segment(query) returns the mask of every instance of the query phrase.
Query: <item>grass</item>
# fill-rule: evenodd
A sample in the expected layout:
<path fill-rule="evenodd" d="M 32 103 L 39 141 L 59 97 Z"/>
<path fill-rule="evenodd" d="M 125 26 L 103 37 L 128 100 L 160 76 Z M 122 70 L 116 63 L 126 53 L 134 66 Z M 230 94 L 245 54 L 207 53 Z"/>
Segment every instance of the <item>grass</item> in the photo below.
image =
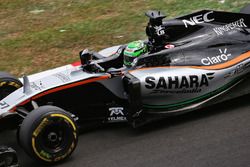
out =
<path fill-rule="evenodd" d="M 18 76 L 25 74 L 29 74 L 70 63 L 78 60 L 78 53 L 81 49 L 88 48 L 97 50 L 114 45 L 126 43 L 133 40 L 146 38 L 144 31 L 148 19 L 144 16 L 144 12 L 150 9 L 158 9 L 168 14 L 168 19 L 203 9 L 211 9 L 238 12 L 241 8 L 247 4 L 249 0 L 233 1 L 235 0 L 225 0 L 224 4 L 217 0 L 194 0 L 190 1 L 182 0 L 125 0 L 118 1 L 114 0 L 43 0 L 39 1 L 35 0 L 0 0 L 0 58 L 1 62 L 0 71 L 7 71 Z"/>

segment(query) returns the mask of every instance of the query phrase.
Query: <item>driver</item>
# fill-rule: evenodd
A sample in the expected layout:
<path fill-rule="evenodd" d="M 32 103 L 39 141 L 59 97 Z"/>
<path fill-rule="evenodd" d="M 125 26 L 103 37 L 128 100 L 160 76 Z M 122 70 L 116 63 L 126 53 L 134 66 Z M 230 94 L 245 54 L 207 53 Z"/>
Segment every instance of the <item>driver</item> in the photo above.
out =
<path fill-rule="evenodd" d="M 139 41 L 135 41 L 131 42 L 128 44 L 123 52 L 124 57 L 123 64 L 128 67 L 132 66 L 132 64 L 135 58 L 136 58 L 147 52 L 148 50 L 147 44 L 143 41 L 141 40 L 137 40 Z"/>
<path fill-rule="evenodd" d="M 121 46 L 118 50 L 116 54 L 117 56 L 118 54 L 118 60 L 122 60 L 123 58 L 123 67 L 120 68 L 132 67 L 134 59 L 139 57 L 143 54 L 147 52 L 152 53 L 160 51 L 160 50 L 172 47 L 172 45 L 169 46 L 165 44 L 169 38 L 166 32 L 165 33 L 165 28 L 163 25 L 163 20 L 166 16 L 162 13 L 159 11 L 149 11 L 145 14 L 150 18 L 150 20 L 146 28 L 146 33 L 148 37 L 148 41 L 144 41 L 140 40 L 131 42 L 126 45 Z M 80 52 L 80 54 L 82 62 L 82 64 L 88 64 L 91 62 L 92 58 L 92 53 L 87 51 Z M 92 69 L 92 66 L 86 66 L 85 69 L 90 70 Z M 109 70 L 114 70 L 114 68 L 109 68 Z M 117 63 L 122 66 L 122 61 L 120 61 L 121 64 Z"/>

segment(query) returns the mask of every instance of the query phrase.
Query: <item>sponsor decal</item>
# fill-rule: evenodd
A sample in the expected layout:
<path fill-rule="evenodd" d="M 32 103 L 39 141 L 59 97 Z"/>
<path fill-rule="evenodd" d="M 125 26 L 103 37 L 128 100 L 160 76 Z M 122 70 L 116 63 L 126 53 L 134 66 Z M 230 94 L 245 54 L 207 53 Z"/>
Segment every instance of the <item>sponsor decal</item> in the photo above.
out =
<path fill-rule="evenodd" d="M 9 104 L 4 101 L 1 101 L 0 104 L 0 109 L 4 109 L 10 106 Z"/>
<path fill-rule="evenodd" d="M 49 120 L 46 118 L 44 118 L 35 130 L 32 135 L 35 137 L 37 137 L 44 128 L 45 127 L 49 124 Z"/>
<path fill-rule="evenodd" d="M 152 90 L 153 91 L 149 94 L 164 93 L 197 93 L 201 92 L 201 88 L 204 87 L 208 87 L 209 85 L 209 81 L 213 79 L 214 77 L 214 73 L 208 73 L 204 74 L 198 75 L 176 76 L 172 76 L 164 77 L 162 76 L 158 78 L 152 77 L 154 76 L 149 76 L 145 78 L 145 88 Z"/>
<path fill-rule="evenodd" d="M 66 82 L 70 81 L 70 78 L 66 75 L 62 73 L 59 73 L 52 75 L 59 79 L 63 82 L 65 83 Z"/>
<path fill-rule="evenodd" d="M 193 88 L 195 89 L 186 90 L 188 89 L 178 90 L 163 90 L 157 89 L 153 90 L 150 94 L 180 94 L 195 93 L 200 93 L 201 91 L 201 89 L 199 88 Z"/>
<path fill-rule="evenodd" d="M 193 26 L 198 24 L 211 22 L 215 20 L 211 15 L 213 14 L 213 11 L 209 11 L 211 12 L 208 12 L 204 14 L 202 14 L 192 17 L 188 20 L 182 20 L 186 28 L 188 28 L 188 24 L 189 25 Z"/>
<path fill-rule="evenodd" d="M 250 67 L 250 62 L 246 63 L 245 64 L 243 63 L 236 66 L 236 68 L 231 71 L 224 76 L 224 78 L 232 77 L 236 75 L 238 75 L 242 73 L 248 68 Z"/>
<path fill-rule="evenodd" d="M 221 49 L 219 49 L 220 55 L 212 57 L 208 57 L 201 59 L 201 63 L 204 65 L 212 65 L 227 61 L 231 55 L 230 53 L 227 53 L 227 48 L 225 48 L 223 52 Z"/>
<path fill-rule="evenodd" d="M 156 34 L 159 36 L 161 36 L 165 34 L 164 28 L 161 26 L 156 26 L 154 27 L 156 31 Z"/>
<path fill-rule="evenodd" d="M 45 151 L 43 150 L 41 150 L 40 153 L 41 156 L 47 159 L 49 159 L 53 156 L 51 155 Z"/>
<path fill-rule="evenodd" d="M 234 30 L 238 28 L 245 28 L 248 26 L 244 23 L 244 19 L 242 17 L 241 19 L 231 23 L 225 25 L 220 27 L 213 28 L 214 32 L 218 35 L 222 35 L 227 32 Z"/>
<path fill-rule="evenodd" d="M 109 118 L 108 116 L 108 121 L 114 122 L 115 121 L 126 121 L 126 118 L 123 111 L 124 111 L 124 108 L 122 107 L 111 107 L 113 108 L 109 108 L 110 114 Z"/>
<path fill-rule="evenodd" d="M 165 45 L 166 50 L 167 49 L 170 49 L 175 48 L 175 45 L 169 44 Z"/>
<path fill-rule="evenodd" d="M 35 90 L 41 90 L 43 89 L 34 82 L 30 82 L 30 87 L 34 89 Z"/>

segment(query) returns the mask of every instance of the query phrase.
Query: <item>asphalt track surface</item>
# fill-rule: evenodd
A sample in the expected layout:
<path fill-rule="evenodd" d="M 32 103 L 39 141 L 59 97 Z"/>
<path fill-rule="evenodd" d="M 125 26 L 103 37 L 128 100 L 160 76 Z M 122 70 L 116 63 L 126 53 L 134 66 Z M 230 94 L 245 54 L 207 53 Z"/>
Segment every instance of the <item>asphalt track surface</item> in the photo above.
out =
<path fill-rule="evenodd" d="M 208 108 L 183 115 L 166 119 L 146 125 L 138 129 L 134 129 L 126 124 L 114 124 L 102 127 L 96 128 L 90 131 L 84 133 L 80 136 L 78 146 L 71 158 L 61 164 L 56 165 L 56 167 L 197 167 L 246 167 L 250 166 L 250 96 L 244 96 L 244 97 Z M 0 136 L 0 144 L 5 144 L 12 147 L 17 150 L 21 167 L 42 167 L 28 157 L 20 148 L 16 142 L 15 131 L 4 132 Z"/>

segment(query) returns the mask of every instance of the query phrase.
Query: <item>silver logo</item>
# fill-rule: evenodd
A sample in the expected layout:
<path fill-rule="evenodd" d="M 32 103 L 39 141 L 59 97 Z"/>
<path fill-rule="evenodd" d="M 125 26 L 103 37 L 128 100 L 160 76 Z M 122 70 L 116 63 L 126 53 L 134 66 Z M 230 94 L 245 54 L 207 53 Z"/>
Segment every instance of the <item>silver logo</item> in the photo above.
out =
<path fill-rule="evenodd" d="M 195 25 L 200 24 L 205 22 L 206 23 L 214 21 L 215 19 L 210 17 L 210 19 L 207 17 L 214 12 L 213 11 L 209 11 L 211 12 L 208 12 L 204 14 L 202 14 L 192 17 L 188 20 L 182 20 L 186 28 L 188 28 L 188 25 L 194 26 Z"/>
<path fill-rule="evenodd" d="M 204 65 L 211 65 L 216 64 L 227 61 L 231 55 L 231 54 L 227 52 L 227 48 L 223 49 L 225 50 L 219 49 L 220 55 L 211 57 L 208 57 L 201 59 L 201 63 Z"/>
<path fill-rule="evenodd" d="M 120 115 L 124 116 L 123 109 L 123 107 L 113 107 L 108 109 L 110 110 L 108 111 L 112 111 L 110 112 L 110 116 L 115 116 Z"/>

